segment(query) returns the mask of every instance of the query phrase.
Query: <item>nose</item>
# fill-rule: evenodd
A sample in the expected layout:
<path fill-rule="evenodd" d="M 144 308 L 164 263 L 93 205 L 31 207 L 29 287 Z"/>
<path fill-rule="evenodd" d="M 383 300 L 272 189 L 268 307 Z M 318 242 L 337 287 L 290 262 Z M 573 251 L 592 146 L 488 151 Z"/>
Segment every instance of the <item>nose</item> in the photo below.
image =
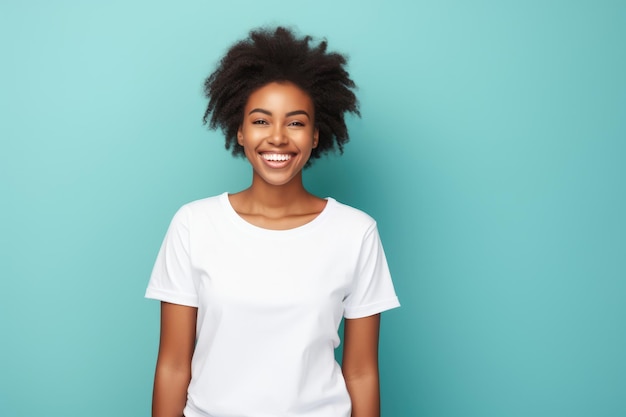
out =
<path fill-rule="evenodd" d="M 284 128 L 280 124 L 276 124 L 273 128 L 267 140 L 269 144 L 276 146 L 283 145 L 287 143 L 289 139 L 288 138 L 287 133 Z"/>

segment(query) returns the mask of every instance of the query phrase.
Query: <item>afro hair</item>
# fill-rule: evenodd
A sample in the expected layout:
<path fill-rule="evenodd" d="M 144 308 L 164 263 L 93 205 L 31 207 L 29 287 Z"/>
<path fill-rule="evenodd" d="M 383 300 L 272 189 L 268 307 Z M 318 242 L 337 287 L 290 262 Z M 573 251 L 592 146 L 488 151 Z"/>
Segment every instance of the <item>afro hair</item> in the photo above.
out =
<path fill-rule="evenodd" d="M 345 68 L 347 60 L 344 55 L 334 52 L 328 52 L 326 39 L 316 44 L 310 36 L 299 38 L 289 29 L 282 27 L 271 29 L 253 29 L 247 38 L 234 44 L 220 61 L 216 70 L 204 81 L 204 92 L 209 101 L 203 119 L 204 124 L 208 124 L 210 129 L 221 129 L 225 136 L 225 147 L 232 150 L 234 156 L 244 156 L 243 148 L 237 143 L 237 132 L 243 120 L 243 112 L 249 96 L 256 90 L 272 82 L 290 82 L 306 92 L 312 99 L 315 112 L 315 125 L 319 131 L 319 144 L 313 151 L 309 162 L 337 148 L 342 154 L 344 144 L 350 140 L 344 118 L 345 113 L 349 112 L 360 116 L 358 101 L 353 91 L 356 87 Z"/>

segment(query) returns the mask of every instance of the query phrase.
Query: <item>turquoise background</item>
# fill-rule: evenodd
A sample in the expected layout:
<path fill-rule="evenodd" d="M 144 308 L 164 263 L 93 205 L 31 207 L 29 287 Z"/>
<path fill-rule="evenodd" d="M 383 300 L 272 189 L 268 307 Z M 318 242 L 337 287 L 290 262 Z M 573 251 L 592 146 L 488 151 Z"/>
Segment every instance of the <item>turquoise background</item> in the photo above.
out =
<path fill-rule="evenodd" d="M 142 299 L 149 273 L 172 214 L 189 200 L 246 187 L 251 173 L 245 161 L 229 157 L 219 133 L 207 131 L 200 122 L 205 107 L 201 84 L 228 45 L 259 24 L 294 24 L 301 32 L 329 38 L 331 48 L 350 53 L 350 70 L 359 87 L 363 119 L 349 119 L 352 139 L 343 156 L 320 161 L 305 174 L 311 190 L 361 208 L 377 218 L 403 308 L 383 314 L 381 362 L 383 417 L 626 416 L 626 46 L 626 4 L 622 1 L 369 1 L 319 0 L 314 2 L 246 1 L 39 1 L 23 2 L 4 0 L 0 5 L 0 402 L 0 416 L 148 416 L 158 335 L 158 303 Z"/>

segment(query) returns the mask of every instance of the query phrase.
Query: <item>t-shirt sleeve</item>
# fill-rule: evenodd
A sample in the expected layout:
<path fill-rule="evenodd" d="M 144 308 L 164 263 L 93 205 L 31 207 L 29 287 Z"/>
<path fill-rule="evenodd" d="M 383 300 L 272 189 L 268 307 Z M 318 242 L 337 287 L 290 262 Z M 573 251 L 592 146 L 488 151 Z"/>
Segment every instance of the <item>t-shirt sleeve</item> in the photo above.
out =
<path fill-rule="evenodd" d="M 146 298 L 155 299 L 171 303 L 195 307 L 198 307 L 198 297 L 192 274 L 189 243 L 189 224 L 187 211 L 184 206 L 175 215 L 171 222 L 157 257 L 145 295 Z"/>
<path fill-rule="evenodd" d="M 350 291 L 344 300 L 344 317 L 348 319 L 366 317 L 400 306 L 399 301 L 394 289 L 386 258 L 375 222 L 364 236 L 360 250 L 355 276 Z"/>

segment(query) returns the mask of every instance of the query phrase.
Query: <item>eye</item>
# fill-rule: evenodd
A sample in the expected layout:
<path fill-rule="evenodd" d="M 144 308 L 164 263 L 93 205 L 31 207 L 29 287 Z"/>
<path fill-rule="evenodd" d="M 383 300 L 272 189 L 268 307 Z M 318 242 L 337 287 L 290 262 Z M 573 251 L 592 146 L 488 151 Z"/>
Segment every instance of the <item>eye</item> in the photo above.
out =
<path fill-rule="evenodd" d="M 252 120 L 252 124 L 259 125 L 266 125 L 269 123 L 266 120 L 262 119 Z"/>
<path fill-rule="evenodd" d="M 304 127 L 305 125 L 305 124 L 299 121 L 293 121 L 289 123 L 288 126 L 295 127 Z"/>

